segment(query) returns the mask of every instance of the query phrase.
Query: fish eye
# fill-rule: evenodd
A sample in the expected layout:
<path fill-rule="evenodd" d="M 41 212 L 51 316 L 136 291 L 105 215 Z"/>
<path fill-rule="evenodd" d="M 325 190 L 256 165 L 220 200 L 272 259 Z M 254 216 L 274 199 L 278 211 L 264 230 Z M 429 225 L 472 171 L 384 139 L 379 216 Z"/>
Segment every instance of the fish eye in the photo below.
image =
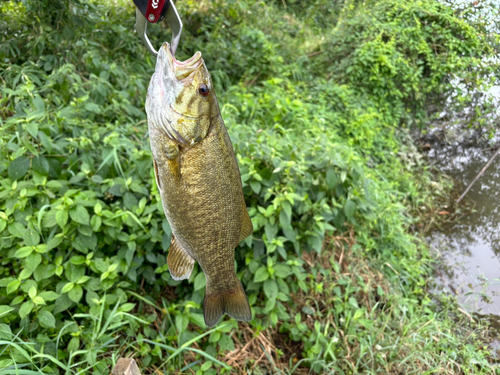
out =
<path fill-rule="evenodd" d="M 206 97 L 209 95 L 210 91 L 210 90 L 206 84 L 203 83 L 198 87 L 198 91 L 201 96 Z"/>

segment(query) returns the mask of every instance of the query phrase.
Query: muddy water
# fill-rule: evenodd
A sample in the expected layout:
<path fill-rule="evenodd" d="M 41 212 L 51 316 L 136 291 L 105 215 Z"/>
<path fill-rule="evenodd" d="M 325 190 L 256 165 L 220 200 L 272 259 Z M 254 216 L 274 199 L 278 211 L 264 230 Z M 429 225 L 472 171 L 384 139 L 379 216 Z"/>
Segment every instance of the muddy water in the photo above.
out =
<path fill-rule="evenodd" d="M 428 238 L 431 248 L 442 260 L 442 265 L 437 271 L 436 281 L 439 288 L 446 292 L 456 295 L 463 308 L 469 312 L 484 315 L 488 315 L 496 321 L 500 321 L 500 155 L 498 155 L 491 165 L 473 186 L 464 199 L 474 204 L 474 210 L 454 224 L 433 233 Z M 489 148 L 488 144 L 476 145 L 434 146 L 429 153 L 429 161 L 456 180 L 462 182 L 463 190 L 472 181 L 496 151 Z M 494 86 L 489 92 L 500 107 L 500 86 Z M 497 145 L 500 137 L 494 140 Z"/>
<path fill-rule="evenodd" d="M 437 283 L 446 292 L 455 294 L 463 308 L 471 313 L 500 316 L 500 154 L 489 168 L 475 184 L 465 198 L 475 203 L 475 211 L 467 215 L 458 222 L 438 232 L 432 233 L 429 237 L 431 248 L 443 259 L 443 265 L 437 272 Z M 480 147 L 445 147 L 431 151 L 429 155 L 434 162 L 447 174 L 462 182 L 464 187 L 470 183 L 483 167 L 493 154 L 495 150 L 484 150 L 488 145 Z"/>

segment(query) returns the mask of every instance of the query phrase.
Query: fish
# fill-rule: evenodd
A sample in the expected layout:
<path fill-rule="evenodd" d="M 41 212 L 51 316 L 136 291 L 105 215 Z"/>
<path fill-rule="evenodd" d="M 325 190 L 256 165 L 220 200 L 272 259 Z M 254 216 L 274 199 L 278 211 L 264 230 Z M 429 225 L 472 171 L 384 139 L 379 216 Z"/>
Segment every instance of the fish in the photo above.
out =
<path fill-rule="evenodd" d="M 156 67 L 148 88 L 146 106 L 149 135 L 156 181 L 160 194 L 165 215 L 172 229 L 172 238 L 167 259 L 170 275 L 175 280 L 189 279 L 196 260 L 206 276 L 206 289 L 203 306 L 205 324 L 209 327 L 215 326 L 225 313 L 236 320 L 251 321 L 252 315 L 247 296 L 235 270 L 235 247 L 254 232 L 244 199 L 240 172 L 231 141 L 223 121 L 211 77 L 200 52 L 196 52 L 192 57 L 184 61 L 179 61 L 171 54 L 169 43 L 165 42 L 158 53 Z"/>

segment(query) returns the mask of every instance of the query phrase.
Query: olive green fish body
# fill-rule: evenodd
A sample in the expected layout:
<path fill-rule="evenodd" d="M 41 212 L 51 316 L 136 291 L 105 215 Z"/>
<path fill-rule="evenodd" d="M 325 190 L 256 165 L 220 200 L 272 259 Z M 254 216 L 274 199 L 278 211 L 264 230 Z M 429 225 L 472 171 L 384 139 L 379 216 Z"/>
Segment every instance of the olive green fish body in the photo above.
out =
<path fill-rule="evenodd" d="M 181 280 L 190 276 L 195 260 L 199 263 L 205 274 L 207 284 L 204 305 L 205 323 L 212 327 L 225 312 L 239 320 L 251 320 L 251 314 L 246 295 L 235 272 L 234 251 L 239 242 L 252 233 L 253 228 L 245 206 L 239 170 L 230 139 L 222 119 L 209 75 L 200 55 L 180 64 L 162 48 L 156 71 L 149 88 L 147 104 L 149 134 L 154 163 L 157 184 L 161 195 L 164 211 L 172 229 L 172 240 L 167 261 L 171 275 L 174 279 Z M 210 93 L 205 97 L 197 91 L 203 84 Z M 179 74 L 183 85 L 175 87 Z M 170 67 L 164 65 L 170 62 L 169 58 L 173 59 Z M 185 69 L 179 73 L 178 67 Z M 176 90 L 175 95 L 167 96 Z"/>

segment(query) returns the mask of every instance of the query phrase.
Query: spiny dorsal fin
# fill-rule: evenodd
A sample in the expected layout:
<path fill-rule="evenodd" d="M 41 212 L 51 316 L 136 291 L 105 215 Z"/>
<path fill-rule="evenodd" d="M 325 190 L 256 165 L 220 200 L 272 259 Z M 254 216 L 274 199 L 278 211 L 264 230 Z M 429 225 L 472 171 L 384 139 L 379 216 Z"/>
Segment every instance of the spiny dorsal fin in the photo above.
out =
<path fill-rule="evenodd" d="M 192 272 L 194 265 L 195 260 L 189 256 L 186 252 L 181 246 L 174 236 L 172 234 L 172 238 L 167 259 L 168 266 L 171 276 L 175 280 L 181 280 L 189 278 Z"/>

